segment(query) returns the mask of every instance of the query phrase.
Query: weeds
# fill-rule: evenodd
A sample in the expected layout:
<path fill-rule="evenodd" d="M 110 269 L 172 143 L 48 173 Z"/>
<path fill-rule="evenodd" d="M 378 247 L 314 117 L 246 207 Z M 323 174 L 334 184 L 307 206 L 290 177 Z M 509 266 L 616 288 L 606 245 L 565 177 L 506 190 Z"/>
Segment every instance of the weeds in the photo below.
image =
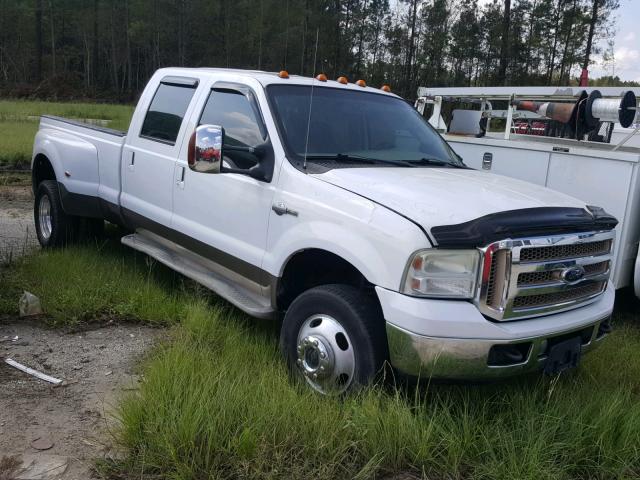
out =
<path fill-rule="evenodd" d="M 438 479 L 631 479 L 640 476 L 640 338 L 635 303 L 617 311 L 617 330 L 573 372 L 554 379 L 533 375 L 499 383 L 476 385 L 437 384 L 401 387 L 380 384 L 349 398 L 322 398 L 290 378 L 277 350 L 277 325 L 251 319 L 142 255 L 124 250 L 114 240 L 99 244 L 41 253 L 19 260 L 0 282 L 0 312 L 14 312 L 18 292 L 25 288 L 39 295 L 54 323 L 86 321 L 104 312 L 142 321 L 173 325 L 174 333 L 145 363 L 142 389 L 124 396 L 116 412 L 122 423 L 116 438 L 129 454 L 123 461 L 100 465 L 100 470 L 120 478 L 314 478 L 319 479 L 376 478 L 403 473 Z"/>

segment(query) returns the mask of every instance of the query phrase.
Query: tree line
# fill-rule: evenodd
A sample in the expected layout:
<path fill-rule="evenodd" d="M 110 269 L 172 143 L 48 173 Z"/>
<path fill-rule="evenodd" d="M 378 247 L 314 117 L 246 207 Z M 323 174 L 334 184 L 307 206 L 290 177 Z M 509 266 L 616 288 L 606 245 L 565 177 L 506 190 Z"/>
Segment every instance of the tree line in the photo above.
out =
<path fill-rule="evenodd" d="M 494 0 L 479 6 L 478 0 L 0 0 L 0 89 L 7 95 L 98 97 L 127 100 L 136 96 L 155 69 L 165 66 L 232 67 L 277 71 L 285 68 L 289 73 L 307 75 L 323 72 L 333 79 L 342 74 L 353 80 L 360 78 L 375 86 L 386 83 L 403 96 L 413 99 L 419 86 L 550 85 L 576 84 L 575 69 L 591 62 L 601 39 L 613 37 L 612 13 L 618 8 L 619 0 Z"/>

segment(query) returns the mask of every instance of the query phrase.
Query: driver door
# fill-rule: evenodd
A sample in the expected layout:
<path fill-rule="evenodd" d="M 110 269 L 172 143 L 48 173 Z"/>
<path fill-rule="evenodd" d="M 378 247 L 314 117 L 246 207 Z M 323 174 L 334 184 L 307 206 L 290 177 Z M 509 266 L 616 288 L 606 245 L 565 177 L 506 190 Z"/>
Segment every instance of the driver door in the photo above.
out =
<path fill-rule="evenodd" d="M 264 273 L 260 268 L 266 246 L 268 220 L 274 193 L 273 184 L 258 180 L 242 174 L 224 173 L 224 166 L 245 169 L 255 165 L 257 159 L 248 153 L 226 151 L 223 160 L 223 173 L 212 174 L 193 171 L 187 166 L 186 152 L 183 147 L 183 154 L 176 164 L 172 228 L 195 240 L 200 254 L 231 271 L 263 286 L 266 281 Z M 217 82 L 210 91 L 201 112 L 193 112 L 197 121 L 190 124 L 197 126 L 207 124 L 223 126 L 226 134 L 225 145 L 255 146 L 267 140 L 267 132 L 256 97 L 251 89 L 244 85 Z"/>

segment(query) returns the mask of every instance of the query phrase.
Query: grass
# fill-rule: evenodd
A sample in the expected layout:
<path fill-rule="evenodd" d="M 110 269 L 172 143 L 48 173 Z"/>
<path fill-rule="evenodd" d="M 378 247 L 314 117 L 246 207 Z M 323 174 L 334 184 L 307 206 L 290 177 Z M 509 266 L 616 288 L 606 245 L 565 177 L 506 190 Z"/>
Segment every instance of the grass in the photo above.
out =
<path fill-rule="evenodd" d="M 53 323 L 75 323 L 109 315 L 172 326 L 172 335 L 144 362 L 144 381 L 139 391 L 125 395 L 116 411 L 122 423 L 116 437 L 128 454 L 122 461 L 101 465 L 102 472 L 118 478 L 204 479 L 209 478 L 379 478 L 404 473 L 432 479 L 631 479 L 640 477 L 640 330 L 637 321 L 637 303 L 617 308 L 617 330 L 574 372 L 552 379 L 534 375 L 494 384 L 474 385 L 423 385 L 418 388 L 375 386 L 351 398 L 321 398 L 289 378 L 277 349 L 277 329 L 273 324 L 253 320 L 165 268 L 119 246 L 115 241 L 34 255 L 16 262 L 0 281 L 0 313 L 16 313 L 18 295 L 24 288 L 38 295 Z"/>
<path fill-rule="evenodd" d="M 39 116 L 43 114 L 55 115 L 69 118 L 84 119 L 106 120 L 108 127 L 121 130 L 127 130 L 134 107 L 129 105 L 51 102 L 20 100 L 0 100 L 0 163 L 0 167 L 20 169 L 29 167 L 33 145 L 33 140 L 38 128 Z"/>
<path fill-rule="evenodd" d="M 0 187 L 7 186 L 31 186 L 31 176 L 29 172 L 21 172 L 17 171 L 7 172 L 2 172 L 0 169 Z"/>

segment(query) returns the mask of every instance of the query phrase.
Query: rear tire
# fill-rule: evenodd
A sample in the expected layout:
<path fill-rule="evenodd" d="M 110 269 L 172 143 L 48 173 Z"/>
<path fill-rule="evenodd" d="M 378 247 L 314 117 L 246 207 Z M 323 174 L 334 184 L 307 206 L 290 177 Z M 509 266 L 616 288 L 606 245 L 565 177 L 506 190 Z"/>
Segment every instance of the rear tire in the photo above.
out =
<path fill-rule="evenodd" d="M 381 371 L 388 356 L 388 347 L 381 308 L 375 298 L 351 286 L 335 284 L 316 287 L 308 290 L 295 299 L 286 313 L 281 330 L 280 347 L 293 374 L 303 378 L 315 390 L 323 394 L 340 394 L 354 391 L 365 385 L 372 383 L 377 373 Z"/>
<path fill-rule="evenodd" d="M 61 247 L 65 245 L 76 237 L 78 226 L 78 219 L 66 214 L 62 207 L 58 186 L 56 181 L 52 180 L 45 180 L 40 183 L 36 191 L 34 206 L 34 217 L 37 237 L 40 244 L 43 248 Z"/>

